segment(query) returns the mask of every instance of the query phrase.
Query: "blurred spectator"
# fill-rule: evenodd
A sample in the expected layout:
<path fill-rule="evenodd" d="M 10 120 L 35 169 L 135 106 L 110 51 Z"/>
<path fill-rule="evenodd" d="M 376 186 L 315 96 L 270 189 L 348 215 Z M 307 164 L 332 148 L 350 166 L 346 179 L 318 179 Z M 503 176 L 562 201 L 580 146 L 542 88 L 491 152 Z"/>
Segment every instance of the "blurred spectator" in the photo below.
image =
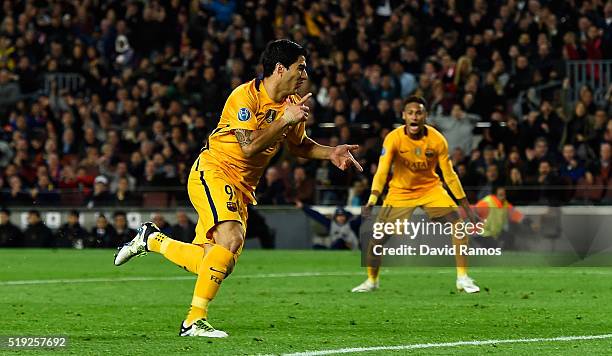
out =
<path fill-rule="evenodd" d="M 494 188 L 500 185 L 499 169 L 497 165 L 489 165 L 486 169 L 485 177 L 485 181 L 483 185 L 482 185 L 478 194 L 478 199 L 480 200 L 491 194 L 494 194 Z"/>
<path fill-rule="evenodd" d="M 508 181 L 506 185 L 506 191 L 507 199 L 515 204 L 519 205 L 526 204 L 531 200 L 531 191 L 524 189 L 526 183 L 524 182 L 522 174 L 520 169 L 516 167 L 510 168 L 509 174 Z"/>
<path fill-rule="evenodd" d="M 551 163 L 544 159 L 539 162 L 538 174 L 536 178 L 536 183 L 539 187 L 538 198 L 539 203 L 555 206 L 558 204 L 561 198 L 558 191 L 560 183 L 557 174 L 553 171 Z"/>
<path fill-rule="evenodd" d="M 475 239 L 479 244 L 489 247 L 496 247 L 503 243 L 503 248 L 512 248 L 514 244 L 514 234 L 510 230 L 510 224 L 518 224 L 523 222 L 530 224 L 529 220 L 524 218 L 524 215 L 519 211 L 507 200 L 506 191 L 503 186 L 496 186 L 490 194 L 476 202 L 475 209 L 478 215 L 484 223 L 482 237 L 484 239 Z"/>
<path fill-rule="evenodd" d="M 132 240 L 136 235 L 136 231 L 128 227 L 127 216 L 124 211 L 116 211 L 113 215 L 113 219 L 116 235 L 115 239 L 119 246 Z"/>
<path fill-rule="evenodd" d="M 60 197 L 59 192 L 56 190 L 54 185 L 47 174 L 38 175 L 38 179 L 36 185 L 32 188 L 31 192 L 31 196 L 34 203 L 40 205 L 44 206 L 48 206 L 55 205 L 59 203 Z"/>
<path fill-rule="evenodd" d="M 8 189 L 5 189 L 2 195 L 2 199 L 7 205 L 16 206 L 27 206 L 32 204 L 32 198 L 23 187 L 21 178 L 17 175 L 13 175 L 8 178 Z"/>
<path fill-rule="evenodd" d="M 447 140 L 449 152 L 452 152 L 455 148 L 459 148 L 464 152 L 471 152 L 473 141 L 473 130 L 480 117 L 476 115 L 466 113 L 462 108 L 460 104 L 454 104 L 450 116 L 430 116 L 429 121 L 440 130 Z"/>
<path fill-rule="evenodd" d="M 171 236 L 173 236 L 173 232 L 172 227 L 166 220 L 164 216 L 160 213 L 155 213 L 152 218 L 152 221 L 155 223 L 162 233 Z"/>
<path fill-rule="evenodd" d="M 284 195 L 285 191 L 285 185 L 282 180 L 276 167 L 269 167 L 266 172 L 263 178 L 260 182 L 257 191 L 257 198 L 259 204 L 266 205 L 281 205 L 286 203 Z"/>
<path fill-rule="evenodd" d="M 194 222 L 190 220 L 186 213 L 184 211 L 180 211 L 176 213 L 177 223 L 172 226 L 172 238 L 179 240 L 184 242 L 191 243 L 195 237 L 195 228 L 196 226 Z"/>
<path fill-rule="evenodd" d="M 600 145 L 599 156 L 598 160 L 591 161 L 588 167 L 588 172 L 590 173 L 591 177 L 588 183 L 590 184 L 609 185 L 610 182 L 612 182 L 612 144 L 605 142 Z"/>
<path fill-rule="evenodd" d="M 4 69 L 0 69 L 0 113 L 4 114 L 10 106 L 18 101 L 20 96 L 20 91 L 19 84 L 15 82 L 15 78 L 8 70 Z M 0 37 L 0 41 L 5 41 L 7 37 Z"/>
<path fill-rule="evenodd" d="M 562 156 L 563 158 L 560 164 L 559 175 L 561 179 L 567 179 L 567 182 L 573 185 L 577 183 L 579 180 L 585 176 L 586 170 L 582 162 L 578 160 L 575 154 L 575 150 L 574 146 L 570 144 L 567 144 L 563 146 Z"/>
<path fill-rule="evenodd" d="M 95 178 L 94 183 L 94 188 L 93 193 L 88 202 L 87 205 L 88 208 L 108 206 L 112 204 L 112 196 L 109 191 L 108 186 L 109 182 L 107 177 L 100 175 Z"/>
<path fill-rule="evenodd" d="M 97 217 L 95 226 L 91 229 L 91 235 L 86 247 L 92 247 L 115 248 L 121 245 L 121 241 L 118 239 L 116 231 L 105 216 L 104 214 L 101 214 Z"/>
<path fill-rule="evenodd" d="M 67 222 L 60 227 L 56 235 L 56 238 L 60 247 L 73 247 L 78 249 L 82 249 L 89 240 L 89 235 L 85 229 L 81 225 L 79 221 L 79 212 L 76 210 L 71 210 L 67 216 Z"/>
<path fill-rule="evenodd" d="M 116 190 L 114 194 L 112 194 L 112 205 L 120 207 L 137 206 L 141 205 L 141 200 L 139 196 L 129 189 L 129 183 L 127 177 L 119 177 L 117 185 Z"/>
<path fill-rule="evenodd" d="M 23 245 L 24 239 L 22 231 L 15 225 L 11 223 L 10 218 L 10 211 L 4 208 L 0 210 L 0 247 L 19 247 Z"/>
<path fill-rule="evenodd" d="M 315 248 L 327 246 L 331 249 L 348 250 L 359 248 L 358 230 L 361 223 L 361 216 L 353 218 L 351 214 L 342 207 L 337 207 L 331 220 L 327 217 L 298 201 L 295 207 L 302 209 L 306 215 L 319 223 L 325 228 L 326 232 L 329 236 L 324 246 L 315 246 Z"/>
<path fill-rule="evenodd" d="M 27 218 L 28 224 L 24 232 L 24 242 L 23 246 L 28 247 L 56 247 L 54 236 L 50 228 L 45 225 L 41 218 L 40 212 L 36 210 L 29 210 Z"/>
<path fill-rule="evenodd" d="M 127 162 L 118 162 L 116 166 L 114 174 L 112 176 L 112 180 L 110 184 L 110 191 L 116 193 L 120 178 L 126 178 L 128 183 L 128 187 L 131 192 L 136 188 L 136 179 L 130 174 L 128 170 L 128 166 Z"/>
<path fill-rule="evenodd" d="M 305 168 L 298 166 L 294 168 L 293 174 L 293 178 L 292 182 L 288 187 L 286 198 L 287 202 L 293 202 L 300 201 L 306 204 L 311 204 L 314 202 L 315 184 L 314 180 L 307 177 Z"/>

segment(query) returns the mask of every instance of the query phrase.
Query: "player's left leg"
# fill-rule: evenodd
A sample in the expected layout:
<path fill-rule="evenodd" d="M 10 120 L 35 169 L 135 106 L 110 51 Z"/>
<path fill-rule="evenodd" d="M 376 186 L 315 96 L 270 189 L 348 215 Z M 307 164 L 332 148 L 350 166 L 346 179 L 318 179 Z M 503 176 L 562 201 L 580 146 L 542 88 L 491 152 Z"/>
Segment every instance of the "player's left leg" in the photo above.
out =
<path fill-rule="evenodd" d="M 361 253 L 366 253 L 365 260 L 367 275 L 367 279 L 363 282 L 351 290 L 351 292 L 370 292 L 379 288 L 380 268 L 382 264 L 382 256 L 378 256 L 373 253 L 375 245 L 384 245 L 392 236 L 385 235 L 382 239 L 374 239 L 372 236 L 368 241 L 366 250 Z M 383 202 L 383 206 L 376 218 L 376 222 L 392 222 L 403 219 L 410 219 L 415 208 L 410 201 L 395 202 L 388 199 Z M 399 208 L 397 204 L 403 204 Z"/>
<path fill-rule="evenodd" d="M 463 254 L 461 246 L 467 246 L 469 239 L 465 232 L 458 230 L 462 221 L 458 213 L 458 208 L 455 202 L 442 187 L 436 187 L 427 196 L 429 197 L 423 205 L 423 209 L 431 220 L 440 222 L 444 224 L 452 224 L 453 226 L 451 239 L 455 248 L 455 260 L 457 277 L 456 282 L 456 286 L 459 291 L 464 291 L 467 293 L 476 293 L 481 290 L 468 275 L 468 262 L 467 255 Z"/>
<path fill-rule="evenodd" d="M 161 232 L 155 224 L 151 222 L 145 222 L 139 229 L 133 240 L 121 247 L 115 256 L 114 263 L 117 266 L 124 264 L 134 257 L 144 255 L 148 252 L 154 252 L 162 254 L 167 259 L 190 272 L 197 274 L 198 267 L 203 258 L 206 254 L 209 246 L 205 245 L 203 240 L 199 243 L 185 243 L 181 241 L 175 240 Z M 209 204 L 208 196 L 204 192 L 210 192 L 210 187 L 204 187 L 203 172 L 192 170 L 190 173 L 187 186 L 190 198 L 199 215 L 196 230 L 196 235 L 202 236 L 206 236 L 208 229 L 215 225 L 214 215 Z"/>
<path fill-rule="evenodd" d="M 114 264 L 117 266 L 124 264 L 134 257 L 144 255 L 148 252 L 156 252 L 161 254 L 169 260 L 188 271 L 197 274 L 198 267 L 202 259 L 210 247 L 206 245 L 202 246 L 175 240 L 162 233 L 155 224 L 151 222 L 147 222 L 140 227 L 134 239 L 120 248 L 115 256 Z"/>

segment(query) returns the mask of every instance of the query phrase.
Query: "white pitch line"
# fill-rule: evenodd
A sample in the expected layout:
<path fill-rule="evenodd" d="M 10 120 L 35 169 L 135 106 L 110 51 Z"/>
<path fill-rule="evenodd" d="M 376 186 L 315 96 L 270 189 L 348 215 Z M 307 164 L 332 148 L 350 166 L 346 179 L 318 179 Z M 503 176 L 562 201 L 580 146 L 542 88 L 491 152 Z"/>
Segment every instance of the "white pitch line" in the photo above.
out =
<path fill-rule="evenodd" d="M 190 276 L 160 277 L 128 277 L 106 278 L 85 278 L 63 279 L 22 280 L 6 281 L 0 281 L 0 286 L 21 285 L 63 284 L 86 283 L 119 282 L 148 281 L 164 281 L 187 280 L 194 280 L 196 277 L 192 275 Z M 363 272 L 298 272 L 294 273 L 277 273 L 263 274 L 241 275 L 232 276 L 231 279 L 267 278 L 281 278 L 304 277 L 348 276 L 363 275 Z"/>
<path fill-rule="evenodd" d="M 19 280 L 0 281 L 0 286 L 23 285 L 65 284 L 82 283 L 94 283 L 105 282 L 109 283 L 118 282 L 149 281 L 165 281 L 188 280 L 196 279 L 194 275 L 189 276 L 171 276 L 149 277 L 143 276 L 127 277 L 105 278 L 81 278 L 59 279 Z M 365 275 L 365 272 L 293 272 L 291 273 L 269 273 L 271 274 L 232 275 L 231 279 L 268 278 L 316 277 L 337 276 L 356 276 Z M 486 273 L 512 273 L 517 272 L 527 274 L 566 274 L 565 270 L 540 270 L 534 271 L 528 270 L 524 271 L 520 269 L 502 269 L 500 270 L 487 270 Z M 448 270 L 423 271 L 418 269 L 409 270 L 405 270 L 397 272 L 389 269 L 381 271 L 386 275 L 405 275 L 417 273 L 440 274 L 449 274 L 450 266 Z M 607 275 L 612 274 L 612 270 L 586 270 L 581 273 L 589 275 Z"/>
<path fill-rule="evenodd" d="M 450 347 L 467 346 L 481 346 L 495 344 L 531 343 L 548 342 L 561 342 L 583 340 L 587 340 L 608 339 L 612 338 L 612 334 L 605 334 L 601 335 L 569 336 L 546 338 L 516 339 L 462 341 L 441 343 L 414 344 L 393 346 L 363 347 L 335 349 L 331 350 L 310 351 L 282 354 L 282 356 L 313 356 L 337 354 L 356 353 L 376 351 L 390 351 L 407 350 Z"/>

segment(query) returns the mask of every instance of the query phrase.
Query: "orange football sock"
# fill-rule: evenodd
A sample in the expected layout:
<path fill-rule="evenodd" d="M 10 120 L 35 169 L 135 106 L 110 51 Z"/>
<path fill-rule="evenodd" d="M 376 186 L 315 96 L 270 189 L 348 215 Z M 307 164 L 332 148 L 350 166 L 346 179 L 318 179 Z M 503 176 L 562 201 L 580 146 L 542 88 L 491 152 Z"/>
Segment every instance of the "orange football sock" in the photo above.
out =
<path fill-rule="evenodd" d="M 467 269 L 468 265 L 467 260 L 467 255 L 461 253 L 460 246 L 468 244 L 468 238 L 466 234 L 462 239 L 458 239 L 455 233 L 453 233 L 453 238 L 452 236 L 453 244 L 455 247 L 455 257 L 457 277 L 462 277 L 467 275 Z"/>
<path fill-rule="evenodd" d="M 161 233 L 153 233 L 148 240 L 148 250 L 159 253 L 172 262 L 190 272 L 191 272 L 196 274 L 205 254 L 205 248 L 201 246 L 175 240 Z"/>
<path fill-rule="evenodd" d="M 379 276 L 380 268 L 378 267 L 367 267 L 367 272 L 368 278 L 371 282 L 375 282 L 378 280 Z"/>
<path fill-rule="evenodd" d="M 195 285 L 193 297 L 190 310 L 186 321 L 188 325 L 199 319 L 207 317 L 207 311 L 209 302 L 214 298 L 218 291 L 222 282 L 225 278 L 230 267 L 234 262 L 234 254 L 227 249 L 219 245 L 215 245 L 206 253 L 198 270 L 198 277 Z"/>

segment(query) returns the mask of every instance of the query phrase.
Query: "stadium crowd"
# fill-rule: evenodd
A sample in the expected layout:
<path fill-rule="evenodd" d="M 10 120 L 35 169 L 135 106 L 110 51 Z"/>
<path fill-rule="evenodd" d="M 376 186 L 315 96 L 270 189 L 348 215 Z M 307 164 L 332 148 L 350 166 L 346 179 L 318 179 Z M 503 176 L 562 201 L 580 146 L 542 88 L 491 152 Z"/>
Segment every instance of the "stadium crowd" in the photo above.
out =
<path fill-rule="evenodd" d="M 5 0 L 0 11 L 0 205 L 118 207 L 148 205 L 187 204 L 184 186 L 190 166 L 219 117 L 224 101 L 234 87 L 262 73 L 257 58 L 270 39 L 288 38 L 307 47 L 309 83 L 304 92 L 313 92 L 307 134 L 327 144 L 360 143 L 359 159 L 366 169 L 364 174 L 337 171 L 327 163 L 296 159 L 283 152 L 266 172 L 257 193 L 260 204 L 329 203 L 364 204 L 378 159 L 383 138 L 395 125 L 401 124 L 402 100 L 410 94 L 422 95 L 429 102 L 430 122 L 445 134 L 455 167 L 472 202 L 491 193 L 494 186 L 506 185 L 511 203 L 608 202 L 611 198 L 612 89 L 598 96 L 591 87 L 581 87 L 578 101 L 571 102 L 567 93 L 573 84 L 567 77 L 565 60 L 612 60 L 612 1 L 483 1 L 414 1 L 262 1 L 107 1 L 85 0 L 59 1 Z M 525 90 L 544 84 L 550 88 L 516 109 L 516 104 Z"/>
<path fill-rule="evenodd" d="M 67 221 L 57 229 L 52 229 L 44 223 L 43 218 L 38 210 L 30 210 L 27 214 L 27 226 L 23 229 L 11 222 L 11 212 L 4 207 L 0 212 L 0 247 L 71 247 L 79 249 L 88 248 L 114 248 L 135 238 L 136 230 L 129 228 L 126 212 L 117 210 L 110 217 L 100 213 L 91 229 L 87 229 L 82 225 L 79 212 L 72 209 L 67 216 Z M 186 242 L 191 242 L 195 236 L 195 224 L 184 211 L 178 211 L 176 215 L 176 224 L 169 224 L 161 213 L 153 214 L 152 220 L 167 234 L 171 234 L 175 239 Z"/>

